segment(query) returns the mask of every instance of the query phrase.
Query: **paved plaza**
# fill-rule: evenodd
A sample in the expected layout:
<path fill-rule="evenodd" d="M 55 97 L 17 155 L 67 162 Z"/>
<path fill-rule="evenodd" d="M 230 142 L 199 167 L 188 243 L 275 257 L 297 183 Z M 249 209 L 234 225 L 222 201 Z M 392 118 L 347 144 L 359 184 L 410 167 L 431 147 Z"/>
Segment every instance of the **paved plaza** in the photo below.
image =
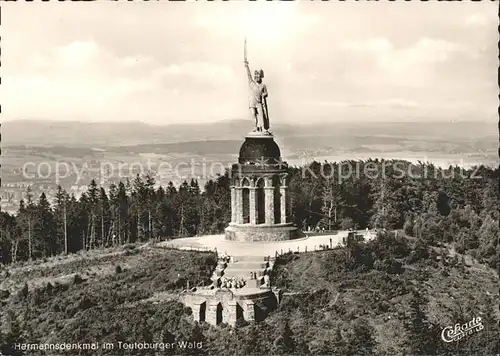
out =
<path fill-rule="evenodd" d="M 231 256 L 274 256 L 276 252 L 283 253 L 290 251 L 297 251 L 301 252 L 318 250 L 320 249 L 320 245 L 335 246 L 342 244 L 343 239 L 347 237 L 348 231 L 339 231 L 334 235 L 323 234 L 298 239 L 283 241 L 261 242 L 243 242 L 226 240 L 224 234 L 216 235 L 209 235 L 197 237 L 181 238 L 160 243 L 163 246 L 184 249 L 191 249 L 212 250 L 216 249 L 220 253 L 226 253 Z M 370 237 L 374 234 L 369 232 Z"/>

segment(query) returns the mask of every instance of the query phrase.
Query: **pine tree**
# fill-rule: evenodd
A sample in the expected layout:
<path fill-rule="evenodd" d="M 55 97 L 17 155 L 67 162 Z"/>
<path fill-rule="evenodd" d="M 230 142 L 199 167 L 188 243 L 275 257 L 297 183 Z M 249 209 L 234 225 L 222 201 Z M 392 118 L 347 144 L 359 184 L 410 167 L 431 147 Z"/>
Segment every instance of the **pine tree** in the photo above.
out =
<path fill-rule="evenodd" d="M 96 226 L 99 222 L 98 214 L 101 209 L 99 209 L 99 190 L 97 186 L 96 182 L 93 178 L 89 185 L 86 193 L 87 201 L 86 207 L 87 213 L 89 217 L 89 222 L 87 232 L 87 241 L 86 248 L 90 250 L 90 249 L 94 249 L 97 245 Z"/>
<path fill-rule="evenodd" d="M 261 339 L 260 335 L 260 331 L 258 327 L 255 323 L 252 323 L 247 329 L 245 334 L 238 346 L 239 346 L 239 354 L 244 355 L 258 354 L 262 354 L 262 349 L 260 339 Z"/>
<path fill-rule="evenodd" d="M 145 200 L 147 211 L 147 236 L 150 240 L 154 238 L 154 226 L 156 219 L 156 201 L 155 180 L 153 176 L 148 173 L 145 177 Z"/>
<path fill-rule="evenodd" d="M 17 216 L 18 228 L 19 239 L 14 247 L 13 256 L 16 260 L 20 253 L 22 259 L 26 259 L 31 260 L 33 257 L 33 227 L 35 219 L 35 206 L 31 198 L 31 194 L 27 194 L 27 203 L 25 204 L 24 200 L 21 200 Z M 21 251 L 18 251 L 19 246 L 22 242 Z"/>
<path fill-rule="evenodd" d="M 9 214 L 4 212 L 0 212 L 0 263 L 6 264 L 17 260 L 19 246 L 20 242 L 20 238 L 18 226 L 18 220 L 13 216 Z"/>
<path fill-rule="evenodd" d="M 339 208 L 344 205 L 345 205 L 343 201 L 341 201 L 342 197 L 340 193 L 340 189 L 336 179 L 333 177 L 325 180 L 325 186 L 323 190 L 322 197 L 323 205 L 321 210 L 325 217 L 322 219 L 322 223 L 328 230 L 332 230 L 333 226 L 337 225 L 339 218 Z"/>
<path fill-rule="evenodd" d="M 293 337 L 293 333 L 290 327 L 287 318 L 278 331 L 278 335 L 274 342 L 274 349 L 276 353 L 288 355 L 295 353 L 296 347 L 295 341 Z"/>
<path fill-rule="evenodd" d="M 133 216 L 133 220 L 136 228 L 135 235 L 135 240 L 144 241 L 146 236 L 146 232 L 144 219 L 145 215 L 144 212 L 147 211 L 147 190 L 144 182 L 138 173 L 133 182 L 132 187 L 133 187 L 131 196 Z"/>
<path fill-rule="evenodd" d="M 358 356 L 365 355 L 372 355 L 376 346 L 376 342 L 374 338 L 374 331 L 367 320 L 363 318 L 359 318 L 352 321 L 351 324 L 350 332 L 348 333 L 348 337 L 346 341 L 345 354 L 348 355 L 354 355 Z"/>
<path fill-rule="evenodd" d="M 195 343 L 200 343 L 201 341 L 202 345 L 206 342 L 206 338 L 203 333 L 203 331 L 198 322 L 195 322 L 195 324 L 192 329 L 191 331 L 190 340 Z M 198 355 L 206 355 L 207 351 L 203 348 L 199 349 L 197 348 L 193 348 L 188 350 L 187 354 Z"/>
<path fill-rule="evenodd" d="M 54 216 L 57 232 L 56 234 L 57 238 L 57 245 L 58 253 L 62 252 L 66 254 L 68 253 L 68 227 L 67 210 L 69 202 L 69 197 L 66 191 L 59 185 L 56 193 L 55 199 Z"/>
<path fill-rule="evenodd" d="M 119 223 L 118 225 L 119 217 L 118 191 L 117 186 L 112 182 L 109 187 L 109 198 L 110 220 L 110 228 L 111 246 L 117 246 L 117 234 L 119 230 Z"/>
<path fill-rule="evenodd" d="M 416 290 L 414 290 L 410 304 L 411 311 L 409 317 L 405 322 L 404 326 L 408 335 L 405 339 L 409 354 L 426 355 L 434 353 L 438 346 L 439 340 L 439 336 L 436 332 L 437 328 L 428 319 L 423 309 L 424 309 L 427 304 L 427 299 Z"/>
<path fill-rule="evenodd" d="M 499 240 L 500 232 L 500 228 L 498 222 L 499 221 L 495 222 L 493 218 L 488 214 L 483 221 L 481 226 L 478 232 L 480 253 L 483 258 L 489 258 L 495 255 L 496 251 L 495 250 Z"/>
<path fill-rule="evenodd" d="M 41 193 L 35 212 L 36 214 L 33 229 L 33 256 L 40 257 L 45 257 L 52 256 L 58 253 L 57 242 L 56 224 L 54 218 L 53 212 L 44 192 Z"/>
<path fill-rule="evenodd" d="M 78 223 L 76 225 L 79 243 L 79 248 L 85 250 L 89 250 L 89 242 L 91 218 L 91 213 L 90 202 L 86 192 L 80 196 L 80 197 L 76 206 L 77 207 L 75 212 L 78 218 L 77 219 Z"/>
<path fill-rule="evenodd" d="M 99 209 L 100 231 L 100 241 L 99 246 L 101 247 L 105 246 L 109 246 L 109 242 L 111 230 L 111 226 L 110 222 L 111 218 L 110 213 L 110 205 L 108 197 L 105 189 L 101 187 L 99 195 Z"/>
<path fill-rule="evenodd" d="M 118 211 L 118 243 L 122 244 L 125 242 L 130 243 L 130 217 L 129 213 L 130 205 L 130 200 L 127 194 L 127 189 L 125 184 L 119 181 L 117 197 Z"/>

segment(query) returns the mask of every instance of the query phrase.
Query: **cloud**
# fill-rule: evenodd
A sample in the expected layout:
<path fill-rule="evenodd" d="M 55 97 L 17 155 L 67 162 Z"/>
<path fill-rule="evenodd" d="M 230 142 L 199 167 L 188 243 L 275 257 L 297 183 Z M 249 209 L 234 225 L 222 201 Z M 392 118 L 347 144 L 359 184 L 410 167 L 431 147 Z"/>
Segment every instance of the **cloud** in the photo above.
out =
<path fill-rule="evenodd" d="M 446 61 L 452 53 L 462 52 L 466 49 L 461 45 L 440 39 L 422 38 L 416 42 L 408 46 L 396 49 L 392 42 L 385 38 L 373 38 L 363 41 L 355 41 L 345 42 L 340 45 L 341 50 L 345 50 L 359 52 L 362 54 L 368 54 L 373 56 L 383 64 L 388 65 L 393 65 L 398 63 L 407 64 L 430 63 Z"/>
<path fill-rule="evenodd" d="M 140 54 L 121 57 L 101 47 L 92 41 L 76 41 L 46 52 L 37 54 L 22 72 L 4 76 L 3 95 L 7 104 L 9 116 L 41 116 L 45 117 L 62 116 L 67 118 L 77 115 L 96 119 L 104 117 L 114 117 L 125 120 L 129 115 L 138 120 L 150 108 L 158 117 L 163 113 L 169 112 L 169 108 L 176 107 L 176 111 L 179 116 L 198 116 L 198 106 L 189 105 L 189 101 L 210 108 L 216 94 L 226 98 L 233 90 L 235 77 L 230 67 L 208 62 L 196 61 L 165 65 L 151 56 Z M 228 113 L 218 113 L 223 116 Z"/>
<path fill-rule="evenodd" d="M 392 98 L 376 101 L 361 101 L 357 102 L 353 101 L 311 101 L 306 104 L 314 106 L 319 106 L 333 108 L 416 108 L 420 106 L 419 104 L 414 101 L 402 98 Z"/>
<path fill-rule="evenodd" d="M 230 67 L 222 65 L 205 62 L 194 62 L 188 62 L 166 66 L 155 69 L 154 74 L 161 76 L 172 76 L 176 77 L 181 76 L 186 76 L 196 78 L 203 81 L 212 82 L 227 82 L 234 78 L 234 74 Z"/>
<path fill-rule="evenodd" d="M 483 26 L 487 25 L 490 21 L 487 17 L 481 14 L 475 13 L 466 17 L 465 22 L 466 25 L 471 26 Z"/>
<path fill-rule="evenodd" d="M 149 57 L 142 55 L 137 55 L 133 56 L 128 56 L 121 59 L 121 65 L 124 67 L 129 68 L 133 68 L 138 66 L 142 66 L 151 64 L 153 61 L 151 57 Z"/>
<path fill-rule="evenodd" d="M 138 119 L 150 122 L 170 120 L 180 122 L 242 117 L 247 115 L 247 86 L 243 63 L 243 37 L 247 36 L 249 62 L 252 69 L 259 67 L 265 69 L 273 120 L 298 121 L 323 116 L 345 117 L 344 112 L 356 112 L 355 117 L 374 112 L 383 117 L 393 109 L 400 116 L 402 107 L 417 111 L 432 103 L 437 116 L 449 109 L 460 113 L 455 104 L 468 101 L 475 103 L 477 112 L 496 108 L 497 32 L 492 4 L 393 4 L 365 4 L 361 12 L 358 4 L 326 4 L 320 8 L 309 2 L 237 2 L 230 4 L 207 4 L 197 8 L 181 3 L 168 6 L 158 3 L 133 8 L 104 2 L 97 8 L 78 5 L 67 7 L 49 4 L 39 5 L 39 11 L 29 13 L 11 6 L 3 28 L 2 84 L 0 88 L 5 118 L 25 117 L 65 119 L 77 116 L 89 119 Z"/>
<path fill-rule="evenodd" d="M 96 43 L 92 41 L 76 41 L 68 45 L 56 49 L 56 55 L 58 62 L 62 65 L 75 66 L 80 66 L 85 64 L 89 62 L 92 58 L 97 56 L 99 52 L 99 49 Z"/>
<path fill-rule="evenodd" d="M 340 44 L 340 49 L 353 51 L 364 52 L 382 53 L 393 50 L 393 45 L 388 39 L 384 38 L 372 38 L 367 40 L 361 41 L 346 41 Z"/>
<path fill-rule="evenodd" d="M 451 60 L 453 56 L 458 54 L 463 55 L 468 53 L 466 49 L 463 45 L 440 39 L 428 38 L 421 38 L 414 42 L 405 46 L 396 47 L 388 38 L 383 38 L 379 37 L 360 41 L 345 41 L 339 45 L 341 50 L 364 60 L 371 71 L 370 79 L 379 84 L 385 82 L 392 85 L 402 86 L 422 86 L 428 84 L 430 79 L 435 76 L 435 65 L 441 63 Z M 360 76 L 360 80 L 364 80 Z"/>
<path fill-rule="evenodd" d="M 426 63 L 443 62 L 449 59 L 451 55 L 461 52 L 466 52 L 466 48 L 459 44 L 439 39 L 422 38 L 411 47 L 408 48 L 401 51 L 401 57 L 413 62 L 422 63 Z"/>
<path fill-rule="evenodd" d="M 212 12 L 210 17 L 206 12 L 195 17 L 195 24 L 203 29 L 208 30 L 214 33 L 222 33 L 242 38 L 245 36 L 259 43 L 260 46 L 269 46 L 280 42 L 293 33 L 315 25 L 318 21 L 318 16 L 315 14 L 306 14 L 301 11 L 299 2 L 267 2 L 263 3 L 255 2 L 245 3 L 236 3 L 229 7 L 216 8 L 217 12 Z"/>

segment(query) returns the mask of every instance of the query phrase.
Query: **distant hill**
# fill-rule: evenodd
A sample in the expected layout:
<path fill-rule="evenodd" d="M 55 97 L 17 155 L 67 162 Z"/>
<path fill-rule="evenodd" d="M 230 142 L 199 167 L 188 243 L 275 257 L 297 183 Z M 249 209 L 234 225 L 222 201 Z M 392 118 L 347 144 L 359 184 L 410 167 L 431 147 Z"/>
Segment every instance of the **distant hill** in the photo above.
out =
<path fill-rule="evenodd" d="M 101 147 L 142 145 L 184 142 L 230 140 L 241 140 L 243 135 L 252 129 L 251 120 L 238 120 L 220 121 L 212 123 L 196 124 L 152 125 L 140 122 L 116 122 L 85 123 L 72 121 L 24 120 L 15 120 L 2 123 L 1 129 L 2 135 L 2 146 L 57 146 L 97 148 Z M 271 127 L 277 138 L 285 139 L 292 137 L 316 137 L 333 138 L 345 140 L 355 136 L 359 137 L 388 136 L 404 138 L 440 139 L 444 141 L 453 141 L 457 139 L 478 140 L 491 140 L 495 143 L 498 138 L 496 122 L 462 122 L 368 122 L 364 123 L 332 122 L 296 125 L 288 124 L 276 124 Z"/>
<path fill-rule="evenodd" d="M 160 154 L 169 153 L 187 153 L 200 155 L 213 154 L 226 154 L 237 153 L 241 145 L 241 140 L 207 140 L 205 141 L 192 141 L 172 143 L 154 144 L 144 144 L 125 146 L 114 146 L 106 148 L 108 152 L 123 153 L 134 153 L 138 154 L 145 153 L 156 153 Z"/>

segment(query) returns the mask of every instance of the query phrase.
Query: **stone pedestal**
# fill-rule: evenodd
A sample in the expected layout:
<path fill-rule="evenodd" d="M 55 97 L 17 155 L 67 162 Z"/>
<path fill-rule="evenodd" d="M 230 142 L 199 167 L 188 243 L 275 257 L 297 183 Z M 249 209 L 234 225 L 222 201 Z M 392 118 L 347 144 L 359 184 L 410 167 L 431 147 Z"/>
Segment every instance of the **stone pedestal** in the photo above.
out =
<path fill-rule="evenodd" d="M 244 318 L 245 320 L 250 322 L 255 320 L 255 304 L 254 302 L 250 300 L 246 300 L 245 303 L 244 314 Z"/>
<path fill-rule="evenodd" d="M 207 301 L 205 317 L 205 321 L 208 323 L 213 325 L 217 325 L 217 311 L 219 303 L 217 300 L 209 300 L 211 301 Z"/>
<path fill-rule="evenodd" d="M 237 304 L 236 300 L 230 300 L 232 301 L 228 301 L 224 307 L 223 312 L 223 322 L 233 326 L 235 325 L 237 317 Z"/>
<path fill-rule="evenodd" d="M 238 162 L 232 166 L 231 177 L 233 186 L 231 192 L 231 222 L 226 229 L 226 239 L 233 241 L 281 241 L 304 237 L 303 233 L 289 221 L 287 191 L 288 165 L 281 160 L 280 150 L 272 135 L 259 133 L 248 134 L 240 150 Z M 243 212 L 243 207 L 248 207 L 248 219 L 244 221 Z"/>

